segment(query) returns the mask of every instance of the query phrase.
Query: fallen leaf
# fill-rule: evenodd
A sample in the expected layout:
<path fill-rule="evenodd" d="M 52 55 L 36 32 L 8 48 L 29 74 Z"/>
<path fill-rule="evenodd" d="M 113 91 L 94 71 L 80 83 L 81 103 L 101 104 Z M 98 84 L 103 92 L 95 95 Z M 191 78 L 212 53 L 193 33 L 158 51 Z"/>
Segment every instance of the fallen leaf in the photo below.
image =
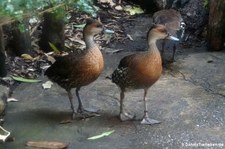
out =
<path fill-rule="evenodd" d="M 106 53 L 112 54 L 117 53 L 121 51 L 123 51 L 123 49 L 116 49 L 118 50 L 114 50 L 106 51 Z"/>
<path fill-rule="evenodd" d="M 49 42 L 50 47 L 51 47 L 54 52 L 54 53 L 59 54 L 60 52 L 60 51 L 53 43 Z"/>
<path fill-rule="evenodd" d="M 67 148 L 68 145 L 62 142 L 57 142 L 43 141 L 28 141 L 27 144 L 28 147 L 36 147 L 40 148 L 53 149 L 63 149 Z"/>
<path fill-rule="evenodd" d="M 65 124 L 72 123 L 72 119 L 70 118 L 63 120 L 59 123 L 61 124 Z"/>
<path fill-rule="evenodd" d="M 126 6 L 124 10 L 128 12 L 129 12 L 130 15 L 132 15 L 144 13 L 144 12 L 140 7 L 134 6 L 127 6 L 127 8 Z"/>
<path fill-rule="evenodd" d="M 51 66 L 49 65 L 44 66 L 40 67 L 42 70 L 45 70 Z"/>
<path fill-rule="evenodd" d="M 104 132 L 102 134 L 91 137 L 88 138 L 88 140 L 94 140 L 107 136 L 111 135 L 115 130 L 110 131 Z"/>
<path fill-rule="evenodd" d="M 24 78 L 20 77 L 12 76 L 13 79 L 20 82 L 30 83 L 34 83 L 41 82 L 41 80 L 29 79 Z"/>
<path fill-rule="evenodd" d="M 9 136 L 10 136 L 10 132 L 6 130 L 2 127 L 0 125 L 0 141 L 1 139 L 4 143 Z"/>
<path fill-rule="evenodd" d="M 55 53 L 53 52 L 50 52 L 46 53 L 43 54 L 47 55 L 53 55 Z"/>
<path fill-rule="evenodd" d="M 21 57 L 22 58 L 25 60 L 29 60 L 32 61 L 33 59 L 33 58 L 31 55 L 27 54 L 22 54 Z"/>
<path fill-rule="evenodd" d="M 133 41 L 133 37 L 132 39 L 131 35 L 127 34 L 127 37 L 132 41 Z"/>
<path fill-rule="evenodd" d="M 48 89 L 52 87 L 51 86 L 54 84 L 50 81 L 48 81 L 44 83 L 43 82 L 42 86 L 44 89 Z"/>
<path fill-rule="evenodd" d="M 116 4 L 112 1 L 114 0 L 99 0 L 100 3 L 106 3 L 110 4 L 111 7 L 115 5 Z"/>
<path fill-rule="evenodd" d="M 123 10 L 123 7 L 119 5 L 114 8 L 119 11 Z"/>
<path fill-rule="evenodd" d="M 71 38 L 67 38 L 71 41 L 76 42 L 82 45 L 85 45 L 85 42 L 83 40 Z"/>
<path fill-rule="evenodd" d="M 34 56 L 33 61 L 39 60 L 40 59 L 40 55 L 35 57 Z"/>
<path fill-rule="evenodd" d="M 47 55 L 47 60 L 51 62 L 52 64 L 55 63 L 56 60 L 55 59 L 53 56 Z"/>
<path fill-rule="evenodd" d="M 27 68 L 28 71 L 32 71 L 33 72 L 37 70 L 33 68 L 32 68 Z"/>
<path fill-rule="evenodd" d="M 87 24 L 79 24 L 77 25 L 73 25 L 74 27 L 79 28 L 85 28 L 83 27 Z"/>
<path fill-rule="evenodd" d="M 7 99 L 7 102 L 18 102 L 19 100 L 12 97 L 11 97 Z"/>

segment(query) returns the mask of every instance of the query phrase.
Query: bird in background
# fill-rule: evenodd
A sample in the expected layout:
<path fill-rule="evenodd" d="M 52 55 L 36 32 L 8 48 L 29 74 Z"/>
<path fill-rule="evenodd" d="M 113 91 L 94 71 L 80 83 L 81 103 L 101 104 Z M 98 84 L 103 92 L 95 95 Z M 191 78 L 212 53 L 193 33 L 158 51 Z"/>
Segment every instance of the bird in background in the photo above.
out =
<path fill-rule="evenodd" d="M 143 118 L 141 122 L 143 124 L 156 124 L 160 123 L 160 121 L 152 119 L 149 118 L 148 107 L 146 98 L 149 88 L 159 79 L 162 72 L 162 62 L 160 53 L 156 45 L 156 41 L 160 39 L 166 39 L 179 40 L 178 38 L 171 36 L 167 30 L 166 26 L 162 25 L 153 25 L 153 26 L 149 31 L 147 35 L 148 37 L 148 49 L 147 51 L 126 56 L 122 58 L 118 66 L 115 70 L 110 77 L 110 78 L 114 84 L 115 83 L 120 89 L 120 114 L 119 116 L 122 121 L 130 120 L 135 118 L 136 117 L 128 113 L 124 110 L 124 106 L 123 102 L 125 97 L 125 92 L 129 90 L 138 89 L 143 89 L 144 91 L 143 101 L 144 103 L 144 114 Z"/>
<path fill-rule="evenodd" d="M 184 37 L 185 27 L 186 26 L 180 13 L 177 11 L 173 9 L 165 9 L 158 11 L 153 14 L 153 24 L 161 24 L 165 26 L 168 32 L 172 35 L 180 38 L 181 40 Z M 177 43 L 174 43 L 173 46 L 173 52 L 172 57 L 170 61 L 173 62 L 175 61 L 175 55 L 177 47 Z M 166 39 L 165 38 L 162 42 L 162 48 L 161 53 L 163 59 L 164 52 L 166 43 Z"/>
<path fill-rule="evenodd" d="M 83 30 L 83 37 L 86 45 L 86 49 L 82 51 L 82 52 L 78 54 L 70 53 L 69 55 L 58 57 L 54 63 L 46 70 L 45 75 L 51 80 L 66 90 L 70 103 L 72 111 L 72 120 L 78 112 L 84 118 L 91 116 L 91 112 L 84 109 L 81 99 L 79 95 L 79 91 L 82 87 L 87 85 L 91 83 L 97 79 L 101 73 L 103 69 L 104 65 L 103 57 L 101 52 L 97 44 L 95 43 L 94 38 L 95 35 L 101 33 L 103 30 L 103 26 L 101 22 L 96 20 L 91 19 L 87 19 L 86 24 Z M 76 113 L 73 103 L 73 96 L 71 91 L 75 87 L 75 91 L 78 102 L 78 108 Z"/>

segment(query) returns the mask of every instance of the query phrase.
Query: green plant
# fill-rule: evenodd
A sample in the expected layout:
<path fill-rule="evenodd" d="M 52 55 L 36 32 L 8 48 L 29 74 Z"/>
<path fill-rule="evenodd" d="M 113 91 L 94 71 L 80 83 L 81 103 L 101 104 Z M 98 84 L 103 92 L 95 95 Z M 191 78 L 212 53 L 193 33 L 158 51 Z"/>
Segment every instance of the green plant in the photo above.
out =
<path fill-rule="evenodd" d="M 209 0 L 203 0 L 203 4 L 204 8 L 208 8 L 209 2 Z"/>
<path fill-rule="evenodd" d="M 96 14 L 96 9 L 93 5 L 93 1 L 91 0 L 0 0 L 0 17 L 5 16 L 12 18 L 15 20 L 20 21 L 25 17 L 37 16 L 42 12 L 50 8 L 52 12 L 53 12 L 60 17 L 66 16 L 65 13 L 63 6 L 67 6 L 70 8 L 85 12 L 89 14 L 94 15 Z"/>

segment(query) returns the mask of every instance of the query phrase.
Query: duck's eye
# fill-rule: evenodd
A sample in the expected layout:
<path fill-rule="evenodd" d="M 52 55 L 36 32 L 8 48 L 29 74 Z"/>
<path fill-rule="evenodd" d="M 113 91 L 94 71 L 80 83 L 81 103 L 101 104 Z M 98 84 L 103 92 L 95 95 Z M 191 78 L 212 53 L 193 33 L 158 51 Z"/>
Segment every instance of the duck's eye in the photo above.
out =
<path fill-rule="evenodd" d="M 165 28 L 164 30 L 163 28 L 162 33 L 169 34 Z"/>

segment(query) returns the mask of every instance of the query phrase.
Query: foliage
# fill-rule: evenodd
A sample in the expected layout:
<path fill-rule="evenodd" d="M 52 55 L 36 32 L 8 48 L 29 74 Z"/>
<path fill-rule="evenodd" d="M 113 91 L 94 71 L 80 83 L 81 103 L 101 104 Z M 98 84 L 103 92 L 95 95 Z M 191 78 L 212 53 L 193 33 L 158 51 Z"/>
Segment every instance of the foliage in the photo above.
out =
<path fill-rule="evenodd" d="M 209 0 L 203 0 L 203 2 L 204 8 L 208 8 L 209 2 Z"/>
<path fill-rule="evenodd" d="M 77 3 L 75 4 L 75 8 L 81 11 L 83 11 L 93 16 L 97 16 L 96 15 L 97 8 L 92 6 L 95 6 L 93 4 L 93 0 L 81 0 L 77 1 Z"/>
<path fill-rule="evenodd" d="M 19 21 L 23 19 L 23 17 L 27 15 L 30 16 L 35 16 L 42 11 L 47 9 L 50 8 L 54 8 L 54 7 L 59 5 L 63 5 L 67 6 L 71 8 L 74 8 L 80 11 L 83 11 L 90 14 L 95 14 L 96 10 L 93 6 L 93 4 L 92 0 L 0 0 L 0 16 L 8 16 L 14 18 L 14 19 Z M 57 7 L 57 9 L 54 9 L 54 11 L 57 15 L 61 16 L 65 16 L 65 13 L 63 8 Z"/>

